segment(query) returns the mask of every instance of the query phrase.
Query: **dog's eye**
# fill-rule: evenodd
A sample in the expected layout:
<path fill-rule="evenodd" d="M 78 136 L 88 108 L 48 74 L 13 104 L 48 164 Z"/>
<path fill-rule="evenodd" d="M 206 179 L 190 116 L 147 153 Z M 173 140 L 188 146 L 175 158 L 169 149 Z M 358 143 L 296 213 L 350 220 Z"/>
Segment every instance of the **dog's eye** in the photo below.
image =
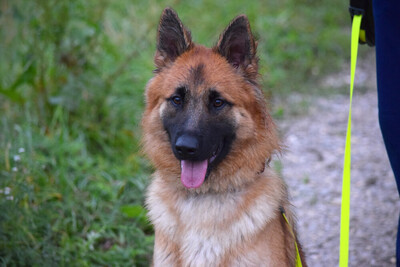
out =
<path fill-rule="evenodd" d="M 172 102 L 175 106 L 179 106 L 182 105 L 182 98 L 178 96 L 174 96 L 171 100 L 172 100 Z"/>
<path fill-rule="evenodd" d="M 224 100 L 220 99 L 215 99 L 213 103 L 213 106 L 216 108 L 222 108 L 224 106 L 225 102 Z"/>

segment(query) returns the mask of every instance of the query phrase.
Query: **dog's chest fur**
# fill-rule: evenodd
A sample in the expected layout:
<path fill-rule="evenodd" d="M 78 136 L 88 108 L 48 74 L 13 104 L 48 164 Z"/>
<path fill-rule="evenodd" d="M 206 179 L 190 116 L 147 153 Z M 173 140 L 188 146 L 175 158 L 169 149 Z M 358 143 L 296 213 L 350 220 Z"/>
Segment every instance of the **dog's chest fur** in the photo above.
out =
<path fill-rule="evenodd" d="M 211 193 L 205 194 L 178 194 L 168 187 L 157 174 L 148 191 L 147 203 L 149 210 L 149 216 L 155 227 L 156 233 L 156 239 L 154 259 L 154 266 L 177 265 L 177 261 L 184 266 L 217 266 L 223 264 L 229 256 L 230 266 L 239 265 L 254 266 L 258 256 L 256 253 L 246 252 L 246 255 L 241 255 L 240 248 L 254 238 L 276 214 L 279 207 L 277 200 L 281 199 L 280 192 L 273 192 L 274 196 L 269 195 L 267 190 L 262 193 L 258 187 L 255 191 L 249 188 L 238 191 L 215 194 Z M 264 182 L 258 185 L 262 187 L 267 186 Z M 232 254 L 238 258 L 232 258 Z"/>

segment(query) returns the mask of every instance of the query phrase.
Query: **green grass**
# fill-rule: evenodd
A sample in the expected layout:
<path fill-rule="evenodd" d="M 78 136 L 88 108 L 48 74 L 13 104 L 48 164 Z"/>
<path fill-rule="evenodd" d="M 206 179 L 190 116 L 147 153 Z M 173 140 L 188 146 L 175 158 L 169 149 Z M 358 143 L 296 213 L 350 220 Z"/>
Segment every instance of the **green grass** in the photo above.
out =
<path fill-rule="evenodd" d="M 263 85 L 267 96 L 286 95 L 293 93 L 319 93 L 318 79 L 335 70 L 348 58 L 349 18 L 347 7 L 342 1 L 284 0 L 254 1 L 205 1 L 73 0 L 2 0 L 0 4 L 0 233 L 0 266 L 147 266 L 151 257 L 153 237 L 153 230 L 146 219 L 143 207 L 144 194 L 151 168 L 140 152 L 140 118 L 144 106 L 143 93 L 146 82 L 152 76 L 156 29 L 162 9 L 166 6 L 174 7 L 187 27 L 191 29 L 194 41 L 210 46 L 216 42 L 219 34 L 234 16 L 243 13 L 248 15 L 255 35 L 259 40 L 259 52 Z"/>

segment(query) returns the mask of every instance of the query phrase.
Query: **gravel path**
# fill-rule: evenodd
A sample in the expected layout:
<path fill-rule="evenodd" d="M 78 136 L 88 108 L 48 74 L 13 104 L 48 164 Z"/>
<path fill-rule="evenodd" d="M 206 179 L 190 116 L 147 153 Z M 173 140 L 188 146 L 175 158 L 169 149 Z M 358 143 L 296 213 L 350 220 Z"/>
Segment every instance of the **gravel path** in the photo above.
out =
<path fill-rule="evenodd" d="M 297 213 L 299 235 L 306 252 L 309 266 L 338 266 L 339 259 L 340 215 L 343 156 L 348 107 L 348 96 L 339 95 L 326 98 L 314 99 L 307 115 L 281 120 L 278 124 L 283 133 L 284 141 L 287 148 L 281 157 L 283 176 L 288 184 L 293 204 Z M 357 93 L 357 88 L 353 100 L 352 164 L 350 241 L 349 266 L 395 266 L 395 243 L 399 210 L 399 198 L 380 132 L 378 121 L 376 90 L 370 89 L 365 93 Z M 374 87 L 367 78 L 362 84 L 368 87 Z"/>

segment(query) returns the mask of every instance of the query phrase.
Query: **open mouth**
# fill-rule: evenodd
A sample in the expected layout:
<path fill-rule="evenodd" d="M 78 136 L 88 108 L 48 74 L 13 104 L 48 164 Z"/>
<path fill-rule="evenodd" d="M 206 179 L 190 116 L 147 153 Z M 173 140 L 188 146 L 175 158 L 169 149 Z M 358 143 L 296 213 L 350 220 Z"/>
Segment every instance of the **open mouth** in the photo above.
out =
<path fill-rule="evenodd" d="M 219 144 L 219 145 L 216 150 L 215 150 L 210 158 L 209 157 L 208 163 L 210 164 L 214 162 L 214 161 L 220 153 L 222 150 L 223 145 L 221 144 Z"/>
<path fill-rule="evenodd" d="M 181 181 L 183 185 L 187 188 L 197 188 L 201 186 L 204 182 L 206 177 L 210 171 L 210 167 L 214 161 L 215 161 L 222 150 L 223 145 L 220 144 L 209 159 L 207 159 L 200 161 L 185 160 L 181 160 Z"/>

